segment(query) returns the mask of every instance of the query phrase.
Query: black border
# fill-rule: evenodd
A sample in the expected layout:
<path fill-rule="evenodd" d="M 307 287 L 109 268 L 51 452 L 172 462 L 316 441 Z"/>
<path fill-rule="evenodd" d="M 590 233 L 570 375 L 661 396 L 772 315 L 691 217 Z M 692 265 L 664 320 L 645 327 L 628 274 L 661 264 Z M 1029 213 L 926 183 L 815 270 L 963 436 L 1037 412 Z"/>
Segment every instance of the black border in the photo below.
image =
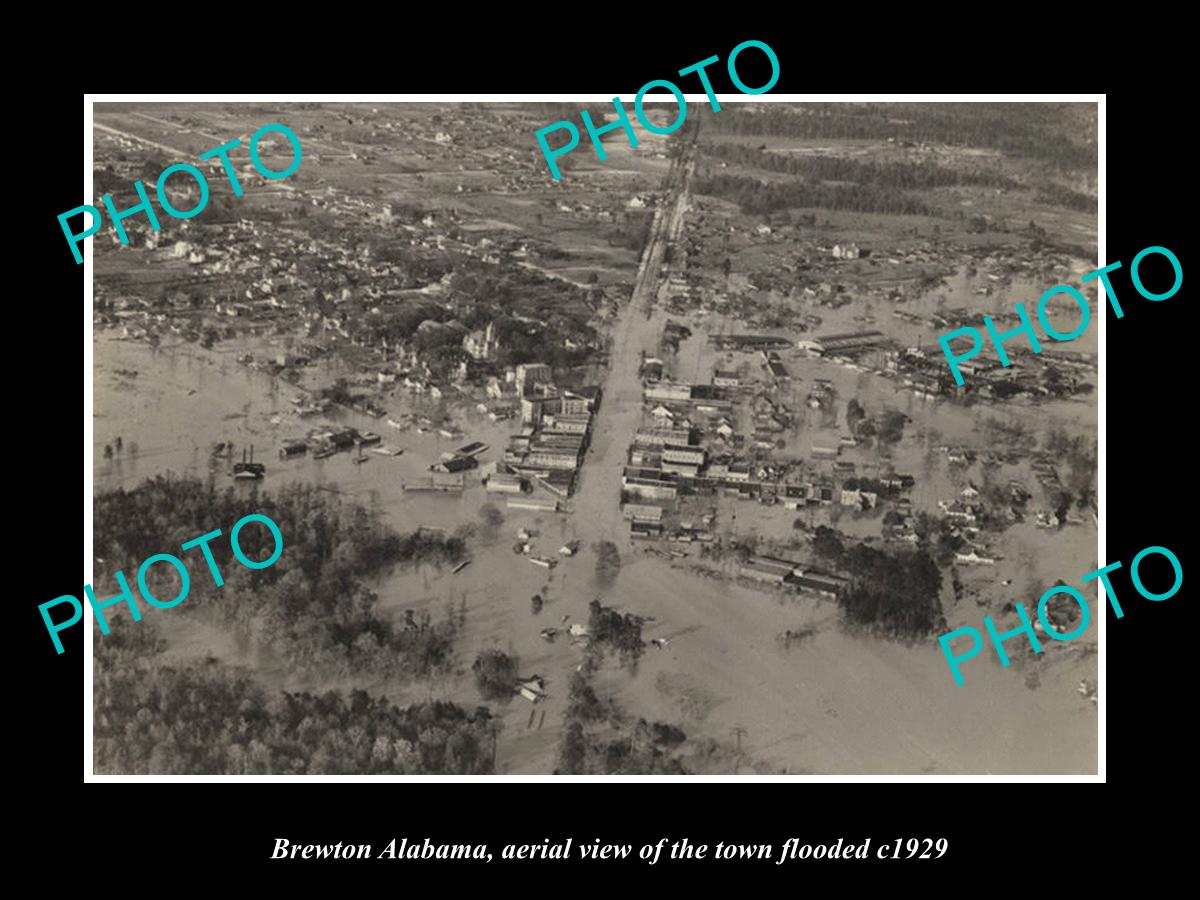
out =
<path fill-rule="evenodd" d="M 37 446 L 37 461 L 16 462 L 13 473 L 36 472 L 36 500 L 15 504 L 27 516 L 15 567 L 22 582 L 16 601 L 24 622 L 19 770 L 33 775 L 36 796 L 24 819 L 47 863 L 64 859 L 55 839 L 78 820 L 85 855 L 126 847 L 139 876 L 182 876 L 193 885 L 237 885 L 235 875 L 260 874 L 276 884 L 294 875 L 306 882 L 381 872 L 381 883 L 403 885 L 404 867 L 342 863 L 279 864 L 267 860 L 276 836 L 304 842 L 387 842 L 391 837 L 489 843 L 591 838 L 623 843 L 686 835 L 692 842 L 873 839 L 875 845 L 908 836 L 949 837 L 953 851 L 938 863 L 755 865 L 755 878 L 824 875 L 893 881 L 905 874 L 990 873 L 1031 889 L 1046 876 L 1092 865 L 1096 841 L 1118 840 L 1105 820 L 1160 792 L 1190 764 L 1171 739 L 1187 720 L 1187 589 L 1158 605 L 1132 597 L 1127 577 L 1114 577 L 1127 617 L 1107 616 L 1108 781 L 1114 787 L 1013 784 L 570 784 L 82 785 L 81 772 L 82 635 L 74 633 L 62 658 L 48 644 L 35 604 L 78 589 L 78 558 L 62 540 L 82 494 L 75 437 L 79 366 L 69 360 L 82 344 L 77 304 L 84 271 L 65 252 L 55 215 L 78 204 L 83 101 L 79 90 L 65 86 L 26 102 L 26 121 L 35 124 L 38 179 L 22 178 L 29 231 L 11 262 L 32 276 L 13 303 L 24 340 L 17 343 L 18 364 L 38 374 L 15 384 L 16 411 L 13 443 Z M 1091 90 L 1110 79 L 1082 68 L 1076 48 L 1055 56 L 1053 44 L 1021 33 L 968 47 L 935 30 L 922 40 L 881 27 L 870 40 L 854 33 L 860 11 L 845 10 L 831 23 L 803 15 L 794 27 L 771 29 L 725 23 L 715 39 L 672 37 L 674 31 L 619 24 L 566 28 L 528 42 L 446 37 L 423 44 L 414 22 L 388 55 L 386 39 L 331 37 L 332 55 L 312 52 L 314 37 L 282 62 L 224 49 L 202 73 L 179 73 L 152 85 L 162 91 L 243 90 L 250 80 L 277 91 L 379 90 L 471 93 L 484 72 L 489 92 L 587 91 L 631 95 L 640 84 L 754 37 L 771 43 L 782 64 L 775 91 L 963 91 L 962 74 L 1003 68 L 1006 77 L 970 87 L 982 91 L 1041 90 L 1048 84 L 1014 85 L 1008 75 L 1015 66 L 1059 63 L 1060 89 Z M 1190 505 L 1189 337 L 1184 292 L 1161 304 L 1141 301 L 1117 278 L 1126 318 L 1108 317 L 1107 559 L 1125 561 L 1150 543 L 1170 547 L 1189 571 L 1181 520 Z M 1154 84 L 1107 95 L 1108 259 L 1126 261 L 1148 244 L 1170 246 L 1184 263 L 1185 141 L 1176 130 L 1185 98 L 1172 96 L 1157 59 Z M 475 876 L 492 885 L 512 875 L 529 885 L 529 864 L 447 869 L 444 862 L 421 873 Z M 685 866 L 574 866 L 594 879 L 669 872 L 676 879 Z M 96 91 L 151 88 L 129 72 L 97 73 Z M 738 877 L 745 865 L 686 866 L 689 878 Z M 1064 29 L 1071 47 L 1103 52 L 1101 39 Z M 1137 830 L 1154 834 L 1153 822 L 1139 819 Z M 1039 17 L 1037 32 L 1055 27 Z"/>

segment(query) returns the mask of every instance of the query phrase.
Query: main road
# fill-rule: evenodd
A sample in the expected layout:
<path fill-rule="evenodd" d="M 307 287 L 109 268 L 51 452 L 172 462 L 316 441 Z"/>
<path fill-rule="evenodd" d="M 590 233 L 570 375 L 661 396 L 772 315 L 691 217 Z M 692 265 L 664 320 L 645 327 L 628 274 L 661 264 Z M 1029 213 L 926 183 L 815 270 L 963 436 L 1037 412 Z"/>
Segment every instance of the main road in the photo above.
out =
<path fill-rule="evenodd" d="M 692 143 L 673 162 L 666 178 L 666 194 L 657 206 L 630 300 L 620 313 L 614 328 L 609 370 L 604 383 L 600 408 L 593 423 L 591 445 L 582 470 L 579 487 L 573 502 L 576 531 L 587 544 L 595 540 L 610 540 L 622 547 L 624 526 L 619 507 L 622 471 L 627 459 L 627 452 L 642 416 L 642 387 L 639 372 L 643 352 L 654 355 L 664 315 L 655 313 L 655 303 L 667 249 L 680 233 L 688 199 L 688 180 L 695 169 Z"/>

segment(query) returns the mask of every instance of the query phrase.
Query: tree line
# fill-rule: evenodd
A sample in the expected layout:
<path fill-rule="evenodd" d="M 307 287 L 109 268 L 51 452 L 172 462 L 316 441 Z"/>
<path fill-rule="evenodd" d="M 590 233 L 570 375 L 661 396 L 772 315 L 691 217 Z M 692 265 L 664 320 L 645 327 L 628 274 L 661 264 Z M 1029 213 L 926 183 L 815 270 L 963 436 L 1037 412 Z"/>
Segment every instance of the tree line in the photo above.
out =
<path fill-rule="evenodd" d="M 795 182 L 764 183 L 753 177 L 725 174 L 713 174 L 694 178 L 693 185 L 694 192 L 735 202 L 746 214 L 763 215 L 785 209 L 804 207 L 900 215 L 933 215 L 933 211 L 923 203 L 894 188 L 876 184 L 839 184 Z"/>
<path fill-rule="evenodd" d="M 601 774 L 688 775 L 676 752 L 688 737 L 681 729 L 668 723 L 648 722 L 643 717 L 631 722 L 612 700 L 600 701 L 591 685 L 591 675 L 596 664 L 590 655 L 582 667 L 572 674 L 568 692 L 568 708 L 565 716 L 566 726 L 559 748 L 558 763 L 554 774 Z"/>
<path fill-rule="evenodd" d="M 998 172 L 978 170 L 960 170 L 940 165 L 932 161 L 891 161 L 859 160 L 844 157 L 780 154 L 738 143 L 709 143 L 701 146 L 701 150 L 708 156 L 740 165 L 778 173 L 793 175 L 816 181 L 831 181 L 878 185 L 899 190 L 924 190 L 943 187 L 974 186 L 997 188 L 1015 188 L 1020 186 L 1014 180 Z"/>
<path fill-rule="evenodd" d="M 120 490 L 98 494 L 93 505 L 97 556 L 106 560 L 105 569 L 129 572 L 145 558 L 255 512 L 263 513 L 277 523 L 285 541 L 280 561 L 268 569 L 252 570 L 233 564 L 227 533 L 208 544 L 226 585 L 216 590 L 204 559 L 195 551 L 181 555 L 190 570 L 192 591 L 184 608 L 188 611 L 205 610 L 220 624 L 280 658 L 293 669 L 317 668 L 342 674 L 364 671 L 422 677 L 451 667 L 454 643 L 466 611 L 450 609 L 437 623 L 427 611 L 396 625 L 377 609 L 377 597 L 364 580 L 383 574 L 390 566 L 426 563 L 442 565 L 460 561 L 466 549 L 462 538 L 421 530 L 401 535 L 386 527 L 375 514 L 309 484 L 292 484 L 273 492 L 217 490 L 212 480 L 155 478 L 130 491 Z M 263 558 L 274 550 L 272 538 L 265 529 L 245 528 L 239 535 L 239 545 L 250 558 Z M 171 596 L 172 586 L 165 586 L 159 596 Z"/>
<path fill-rule="evenodd" d="M 215 662 L 168 665 L 155 658 L 163 646 L 151 623 L 119 622 L 108 637 L 94 641 L 94 763 L 98 774 L 210 774 L 233 775 L 378 774 L 486 774 L 492 771 L 493 720 L 484 706 L 471 713 L 449 702 L 431 702 L 402 707 L 362 691 L 314 693 L 264 692 L 247 673 Z"/>
<path fill-rule="evenodd" d="M 800 138 L 865 139 L 929 142 L 997 150 L 1009 155 L 1042 161 L 1062 170 L 1093 171 L 1097 164 L 1097 144 L 1083 136 L 1095 123 L 1079 104 L 1015 103 L 839 104 L 791 104 L 745 109 L 723 108 L 720 113 L 705 117 L 705 130 L 718 133 Z"/>

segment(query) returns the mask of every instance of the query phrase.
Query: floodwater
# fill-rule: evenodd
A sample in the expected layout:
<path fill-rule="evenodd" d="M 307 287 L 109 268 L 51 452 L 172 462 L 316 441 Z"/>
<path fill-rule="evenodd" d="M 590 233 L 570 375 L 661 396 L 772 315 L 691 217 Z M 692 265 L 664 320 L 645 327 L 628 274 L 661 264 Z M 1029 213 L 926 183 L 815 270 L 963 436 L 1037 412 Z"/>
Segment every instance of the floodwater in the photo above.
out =
<path fill-rule="evenodd" d="M 254 667 L 266 687 L 366 687 L 404 703 L 444 697 L 474 708 L 480 701 L 468 668 L 480 649 L 497 645 L 519 656 L 522 674 L 545 676 L 550 696 L 531 720 L 529 704 L 517 697 L 503 706 L 496 770 L 503 773 L 549 773 L 554 767 L 569 679 L 582 654 L 563 634 L 551 644 L 537 636 L 541 628 L 586 621 L 588 601 L 600 594 L 606 604 L 650 617 L 644 636 L 671 639 L 663 650 L 648 646 L 635 670 L 606 666 L 596 681 L 628 714 L 677 723 L 690 735 L 733 745 L 733 728 L 743 729 L 744 770 L 802 773 L 1087 773 L 1096 771 L 1097 712 L 1075 689 L 1080 678 L 1095 676 L 1095 659 L 1068 643 L 1048 647 L 1036 689 L 1027 686 L 1024 673 L 1002 668 L 986 652 L 965 666 L 967 685 L 956 687 L 935 640 L 912 646 L 845 635 L 837 628 L 831 604 L 748 590 L 645 554 L 624 538 L 613 488 L 620 478 L 612 463 L 623 451 L 610 437 L 628 427 L 640 398 L 618 384 L 606 397 L 573 516 L 504 510 L 503 500 L 487 497 L 474 471 L 463 495 L 404 494 L 400 480 L 422 476 L 443 451 L 477 439 L 490 445 L 480 462 L 498 459 L 513 422 L 494 424 L 474 413 L 458 414 L 463 438 L 391 430 L 384 421 L 346 412 L 304 421 L 291 412 L 294 387 L 238 365 L 231 354 L 190 347 L 156 350 L 100 332 L 95 340 L 95 490 L 129 487 L 164 472 L 208 477 L 211 444 L 232 439 L 239 449 L 252 443 L 268 470 L 264 490 L 295 480 L 318 483 L 376 509 L 396 530 L 479 522 L 478 508 L 490 498 L 505 514 L 498 535 L 470 539 L 471 565 L 456 575 L 429 566 L 392 572 L 375 586 L 384 610 L 429 609 L 436 617 L 449 604 L 467 603 L 467 623 L 459 651 L 460 674 L 412 684 L 355 679 L 333 682 L 278 670 L 183 610 L 155 612 L 175 657 L 211 655 Z M 354 465 L 345 452 L 319 462 L 307 456 L 281 462 L 275 453 L 281 441 L 324 421 L 343 421 L 407 449 L 403 456 Z M 638 314 L 625 315 L 618 349 L 636 359 L 638 346 L 652 348 L 666 316 Z M 611 538 L 620 548 L 623 566 L 613 586 L 594 584 L 591 542 Z M 840 397 L 853 396 L 859 375 L 822 362 L 787 360 L 806 380 L 810 363 L 838 381 Z M 512 552 L 517 530 L 534 529 L 535 552 L 559 559 L 549 572 Z M 971 433 L 972 413 L 938 410 L 937 426 L 944 435 Z M 774 641 L 781 629 L 817 625 L 817 635 L 785 652 Z M 104 460 L 102 450 L 120 434 L 126 447 L 119 459 Z M 557 556 L 558 547 L 578 537 L 585 545 L 575 558 Z M 978 610 L 947 611 L 954 618 L 979 625 Z M 532 615 L 529 598 L 538 592 L 547 600 L 540 615 Z M 872 377 L 870 391 L 893 391 L 891 383 Z M 397 393 L 392 411 L 407 410 Z M 138 370 L 133 379 L 115 369 Z M 1073 580 L 1075 569 L 1055 575 Z M 597 509 L 593 498 L 611 497 Z"/>

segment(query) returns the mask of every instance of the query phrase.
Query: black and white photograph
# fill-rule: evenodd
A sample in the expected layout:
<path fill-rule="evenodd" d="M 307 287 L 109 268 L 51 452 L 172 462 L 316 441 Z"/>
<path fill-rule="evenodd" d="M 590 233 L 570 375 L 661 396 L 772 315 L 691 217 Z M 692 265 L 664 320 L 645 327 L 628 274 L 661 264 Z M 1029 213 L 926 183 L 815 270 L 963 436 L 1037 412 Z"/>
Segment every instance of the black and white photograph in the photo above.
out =
<path fill-rule="evenodd" d="M 467 98 L 265 100 L 101 99 L 91 104 L 90 209 L 61 220 L 63 254 L 84 260 L 91 300 L 89 420 L 92 587 L 72 628 L 68 602 L 46 611 L 47 643 L 86 636 L 92 708 L 85 715 L 92 776 L 508 776 L 537 777 L 1101 776 L 1100 624 L 1110 603 L 1093 573 L 1110 560 L 1100 556 L 1099 321 L 1109 313 L 1101 269 L 1101 104 L 1096 98 L 816 101 L 721 91 L 719 108 L 689 82 L 685 108 L 661 87 L 634 101 Z M 1147 291 L 1170 288 L 1171 262 L 1159 253 L 1140 264 Z M 1125 259 L 1118 293 L 1128 308 L 1139 303 Z"/>

